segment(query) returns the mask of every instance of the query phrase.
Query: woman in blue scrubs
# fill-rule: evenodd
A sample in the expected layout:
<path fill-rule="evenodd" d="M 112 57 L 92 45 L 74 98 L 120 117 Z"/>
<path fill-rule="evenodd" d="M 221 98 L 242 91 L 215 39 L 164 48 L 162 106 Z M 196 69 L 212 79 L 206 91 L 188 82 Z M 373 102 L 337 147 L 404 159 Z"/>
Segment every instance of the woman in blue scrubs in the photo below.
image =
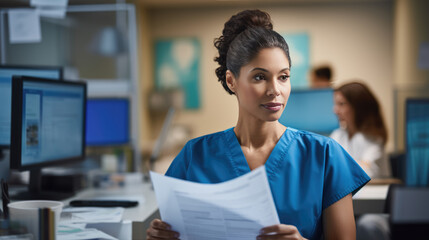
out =
<path fill-rule="evenodd" d="M 234 15 L 225 24 L 222 35 L 214 41 L 220 55 L 214 59 L 220 65 L 216 70 L 216 75 L 227 92 L 237 98 L 239 109 L 239 114 L 236 126 L 227 130 L 193 139 L 187 143 L 168 169 L 166 175 L 199 183 L 217 183 L 229 180 L 247 173 L 260 166 L 265 165 L 269 182 L 281 224 L 264 227 L 257 239 L 321 239 L 355 239 L 355 226 L 352 201 L 352 195 L 370 180 L 368 176 L 341 146 L 329 138 L 283 126 L 278 121 L 285 107 L 291 91 L 291 62 L 288 46 L 283 37 L 273 30 L 270 17 L 267 13 L 257 10 L 247 10 Z M 167 223 L 156 218 L 147 231 L 148 239 L 181 239 L 177 232 L 173 231 Z"/>

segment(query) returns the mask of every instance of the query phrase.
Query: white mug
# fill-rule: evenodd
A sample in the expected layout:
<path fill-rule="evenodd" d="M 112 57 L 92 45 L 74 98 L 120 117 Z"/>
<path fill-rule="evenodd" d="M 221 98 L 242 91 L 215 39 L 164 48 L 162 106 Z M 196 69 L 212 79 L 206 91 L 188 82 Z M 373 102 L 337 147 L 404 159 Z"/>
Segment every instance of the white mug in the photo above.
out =
<path fill-rule="evenodd" d="M 28 229 L 29 233 L 33 234 L 34 238 L 38 240 L 39 234 L 39 209 L 44 208 L 49 208 L 54 212 L 55 234 L 62 210 L 63 206 L 63 203 L 58 201 L 36 200 L 25 201 L 13 202 L 8 204 L 10 219 L 18 222 L 24 226 Z"/>

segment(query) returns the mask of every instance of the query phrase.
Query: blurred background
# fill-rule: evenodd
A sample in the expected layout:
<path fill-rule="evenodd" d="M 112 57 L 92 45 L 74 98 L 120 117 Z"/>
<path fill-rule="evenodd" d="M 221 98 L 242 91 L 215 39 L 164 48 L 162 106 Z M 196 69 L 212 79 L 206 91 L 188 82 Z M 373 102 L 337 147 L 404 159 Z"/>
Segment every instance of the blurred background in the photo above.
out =
<path fill-rule="evenodd" d="M 429 96 L 429 66 L 428 62 L 429 34 L 428 21 L 429 1 L 421 0 L 186 0 L 137 0 L 133 1 L 69 0 L 63 16 L 40 15 L 41 41 L 21 43 L 12 41 L 8 10 L 21 8 L 34 9 L 29 0 L 0 0 L 1 14 L 1 63 L 16 65 L 58 65 L 64 67 L 64 78 L 72 80 L 82 79 L 89 83 L 88 98 L 127 98 L 130 103 L 129 124 L 129 140 L 126 145 L 130 148 L 134 170 L 143 168 L 157 149 L 158 171 L 163 172 L 188 139 L 229 128 L 235 125 L 238 111 L 235 97 L 227 94 L 217 80 L 214 72 L 217 66 L 213 60 L 217 53 L 213 45 L 214 39 L 220 36 L 224 23 L 232 15 L 244 9 L 260 9 L 268 12 L 272 18 L 275 30 L 284 36 L 291 46 L 292 58 L 292 90 L 301 91 L 310 88 L 309 75 L 310 67 L 326 64 L 333 68 L 333 86 L 352 80 L 360 80 L 366 83 L 376 95 L 382 107 L 389 134 L 386 150 L 391 153 L 404 151 L 405 98 Z M 172 121 L 167 121 L 169 111 L 172 107 L 176 111 L 170 115 Z M 95 145 L 90 151 L 97 153 L 101 149 Z M 168 133 L 162 138 L 162 129 Z"/>

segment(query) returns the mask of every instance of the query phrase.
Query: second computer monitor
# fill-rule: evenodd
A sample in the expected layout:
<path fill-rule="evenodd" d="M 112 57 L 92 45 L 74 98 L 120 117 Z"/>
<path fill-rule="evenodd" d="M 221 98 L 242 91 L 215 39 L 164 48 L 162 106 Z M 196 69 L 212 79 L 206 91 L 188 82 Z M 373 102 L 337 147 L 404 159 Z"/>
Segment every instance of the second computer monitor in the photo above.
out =
<path fill-rule="evenodd" d="M 53 79 L 62 79 L 62 67 L 31 66 L 22 66 L 4 65 L 0 65 L 0 147 L 9 148 L 10 140 L 11 113 L 11 84 L 13 75 L 20 75 Z"/>
<path fill-rule="evenodd" d="M 130 140 L 130 104 L 128 98 L 93 98 L 87 100 L 86 127 L 87 131 L 86 138 L 86 142 L 87 146 L 111 146 L 128 144 Z"/>
<path fill-rule="evenodd" d="M 406 162 L 406 184 L 409 186 L 417 186 L 421 187 L 425 186 L 429 186 L 429 98 L 422 99 L 407 99 L 406 104 L 406 153 L 407 157 Z"/>
<path fill-rule="evenodd" d="M 334 130 L 339 127 L 339 124 L 336 116 L 333 111 L 334 104 L 333 97 L 333 89 L 304 89 L 302 90 L 292 90 L 285 109 L 279 120 L 279 122 L 288 127 L 309 131 L 325 135 L 329 135 Z"/>
<path fill-rule="evenodd" d="M 21 171 L 30 170 L 29 191 L 13 197 L 17 199 L 61 199 L 60 193 L 47 193 L 41 191 L 41 169 L 45 167 L 52 167 L 85 160 L 85 120 L 86 98 L 86 84 L 79 82 L 61 81 L 23 76 L 14 76 L 12 83 L 12 120 L 10 152 L 10 168 Z"/>

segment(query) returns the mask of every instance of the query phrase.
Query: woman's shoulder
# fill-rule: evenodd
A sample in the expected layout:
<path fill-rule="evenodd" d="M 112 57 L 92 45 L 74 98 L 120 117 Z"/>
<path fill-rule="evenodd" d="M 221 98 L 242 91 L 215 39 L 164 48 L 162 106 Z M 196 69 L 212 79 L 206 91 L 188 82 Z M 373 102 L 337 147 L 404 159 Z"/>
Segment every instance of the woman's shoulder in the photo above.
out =
<path fill-rule="evenodd" d="M 223 140 L 226 135 L 232 131 L 233 131 L 233 128 L 228 128 L 228 129 L 221 131 L 216 132 L 200 136 L 192 139 L 187 142 L 187 145 L 190 146 L 198 144 L 205 142 L 209 142 L 211 143 Z"/>
<path fill-rule="evenodd" d="M 352 141 L 360 143 L 362 145 L 373 145 L 382 146 L 382 140 L 365 134 L 361 132 L 358 132 L 353 136 Z"/>
<path fill-rule="evenodd" d="M 298 141 L 306 142 L 311 143 L 316 143 L 320 145 L 325 145 L 330 144 L 333 142 L 331 138 L 320 134 L 303 130 L 296 129 L 289 127 L 288 126 L 288 130 L 293 137 L 294 138 Z"/>

